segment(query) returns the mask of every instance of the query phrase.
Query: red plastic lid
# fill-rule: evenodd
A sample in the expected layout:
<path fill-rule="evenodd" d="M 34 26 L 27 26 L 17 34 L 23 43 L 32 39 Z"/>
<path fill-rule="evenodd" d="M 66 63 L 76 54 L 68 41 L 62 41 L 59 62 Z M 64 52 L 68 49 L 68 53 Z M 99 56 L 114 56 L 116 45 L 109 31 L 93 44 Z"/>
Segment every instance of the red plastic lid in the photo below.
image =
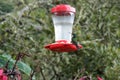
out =
<path fill-rule="evenodd" d="M 57 13 L 66 13 L 64 12 L 71 13 L 69 12 L 75 13 L 76 12 L 75 9 L 76 8 L 74 8 L 69 5 L 63 4 L 59 4 L 61 5 L 58 5 L 52 8 L 51 11 L 52 14 Z"/>
<path fill-rule="evenodd" d="M 45 48 L 52 51 L 61 52 L 70 52 L 77 51 L 78 50 L 76 46 L 73 44 L 65 40 L 60 40 L 55 43 L 46 45 Z M 79 48 L 82 48 L 81 44 L 80 46 L 79 44 Z"/>

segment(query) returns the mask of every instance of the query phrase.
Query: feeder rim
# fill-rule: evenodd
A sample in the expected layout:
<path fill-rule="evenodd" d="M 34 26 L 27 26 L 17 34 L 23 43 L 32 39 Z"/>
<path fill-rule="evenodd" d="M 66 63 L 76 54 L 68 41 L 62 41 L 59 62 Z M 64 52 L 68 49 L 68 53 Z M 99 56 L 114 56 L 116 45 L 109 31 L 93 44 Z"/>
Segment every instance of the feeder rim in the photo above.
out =
<path fill-rule="evenodd" d="M 61 5 L 57 5 L 51 9 L 51 13 L 53 14 L 57 12 L 57 13 L 66 12 L 70 12 L 75 13 L 76 12 L 75 8 L 70 6 L 71 5 L 63 4 L 59 4 Z"/>

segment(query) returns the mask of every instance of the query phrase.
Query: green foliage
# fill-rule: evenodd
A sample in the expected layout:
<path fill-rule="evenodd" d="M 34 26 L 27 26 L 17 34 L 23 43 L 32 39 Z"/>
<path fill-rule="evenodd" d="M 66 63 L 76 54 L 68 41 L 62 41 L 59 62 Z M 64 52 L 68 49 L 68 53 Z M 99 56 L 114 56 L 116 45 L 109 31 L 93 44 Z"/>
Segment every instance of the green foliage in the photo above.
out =
<path fill-rule="evenodd" d="M 14 8 L 12 4 L 9 4 L 4 2 L 0 2 L 0 15 L 4 15 L 3 14 L 11 12 Z"/>
<path fill-rule="evenodd" d="M 22 58 L 25 63 L 30 65 L 35 71 L 36 80 L 43 80 L 44 78 L 47 80 L 54 78 L 53 80 L 57 79 L 64 80 L 70 80 L 75 77 L 78 76 L 79 78 L 84 75 L 88 75 L 92 76 L 93 80 L 96 80 L 96 76 L 98 75 L 102 76 L 105 80 L 119 80 L 120 75 L 119 73 L 120 67 L 119 63 L 120 63 L 120 29 L 119 19 L 120 11 L 120 5 L 119 7 L 120 1 L 118 0 L 64 0 L 33 0 L 35 1 L 29 0 L 20 0 L 17 2 L 13 0 L 9 0 L 14 3 L 14 6 L 16 11 L 12 11 L 12 13 L 8 15 L 4 15 L 0 17 L 0 52 L 3 56 L 4 53 L 8 53 L 8 55 L 12 55 L 13 61 L 15 57 L 19 52 L 27 53 L 31 56 L 29 57 Z M 44 45 L 54 42 L 54 32 L 52 20 L 51 18 L 50 9 L 57 4 L 61 4 L 59 3 L 66 3 L 71 5 L 76 8 L 76 15 L 73 30 L 77 35 L 77 41 L 81 44 L 83 45 L 83 49 L 79 50 L 78 52 L 64 53 L 60 53 L 48 51 L 49 50 L 44 49 Z M 27 66 L 21 62 L 18 62 L 21 64 L 17 66 L 21 68 L 19 69 L 28 75 L 29 75 L 30 71 L 30 69 L 26 70 L 24 66 L 29 67 Z M 2 64 L 5 64 L 4 59 L 9 60 L 3 57 L 0 57 L 0 67 L 5 66 Z M 23 80 L 27 80 L 28 79 L 26 75 L 25 74 Z M 14 63 L 10 63 L 11 65 Z"/>
<path fill-rule="evenodd" d="M 0 55 L 0 59 L 1 63 L 0 61 L 0 67 L 5 67 L 5 66 L 9 59 L 8 68 L 11 69 L 12 69 L 15 62 L 16 61 L 12 59 L 10 55 L 6 54 L 2 54 L 4 55 Z M 20 70 L 29 76 L 31 72 L 31 68 L 23 62 L 21 61 L 20 60 L 17 64 L 18 69 Z"/>

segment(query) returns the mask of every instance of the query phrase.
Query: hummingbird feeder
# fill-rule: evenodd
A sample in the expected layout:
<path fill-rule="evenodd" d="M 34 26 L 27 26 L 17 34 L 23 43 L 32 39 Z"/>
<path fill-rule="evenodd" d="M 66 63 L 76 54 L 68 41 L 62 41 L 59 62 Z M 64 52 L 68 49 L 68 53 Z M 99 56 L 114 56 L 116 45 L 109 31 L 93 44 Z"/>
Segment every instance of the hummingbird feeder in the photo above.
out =
<path fill-rule="evenodd" d="M 58 5 L 52 8 L 51 10 L 53 23 L 54 23 L 55 39 L 55 43 L 49 44 L 44 47 L 52 51 L 61 52 L 69 52 L 76 51 L 78 48 L 71 42 L 72 34 L 72 29 L 75 13 L 75 8 L 74 8 L 69 5 L 62 4 Z M 79 48 L 83 48 L 81 47 L 83 46 L 79 45 L 78 44 Z"/>

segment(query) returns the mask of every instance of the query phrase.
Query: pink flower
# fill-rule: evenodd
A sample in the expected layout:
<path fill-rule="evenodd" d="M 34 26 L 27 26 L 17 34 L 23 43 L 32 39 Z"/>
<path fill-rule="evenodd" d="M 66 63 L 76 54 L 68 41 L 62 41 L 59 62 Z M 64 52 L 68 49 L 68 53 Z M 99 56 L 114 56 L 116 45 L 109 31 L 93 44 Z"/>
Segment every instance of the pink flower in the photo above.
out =
<path fill-rule="evenodd" d="M 101 77 L 97 76 L 97 80 L 103 80 Z"/>
<path fill-rule="evenodd" d="M 16 76 L 18 80 L 21 80 L 21 76 L 22 75 L 18 74 Z"/>
<path fill-rule="evenodd" d="M 5 70 L 1 69 L 0 70 L 0 80 L 8 80 L 7 74 L 6 76 L 3 72 Z"/>
<path fill-rule="evenodd" d="M 0 69 L 0 77 L 3 73 L 3 69 Z"/>
<path fill-rule="evenodd" d="M 5 75 L 3 75 L 2 78 L 2 80 L 8 80 L 8 77 Z"/>

